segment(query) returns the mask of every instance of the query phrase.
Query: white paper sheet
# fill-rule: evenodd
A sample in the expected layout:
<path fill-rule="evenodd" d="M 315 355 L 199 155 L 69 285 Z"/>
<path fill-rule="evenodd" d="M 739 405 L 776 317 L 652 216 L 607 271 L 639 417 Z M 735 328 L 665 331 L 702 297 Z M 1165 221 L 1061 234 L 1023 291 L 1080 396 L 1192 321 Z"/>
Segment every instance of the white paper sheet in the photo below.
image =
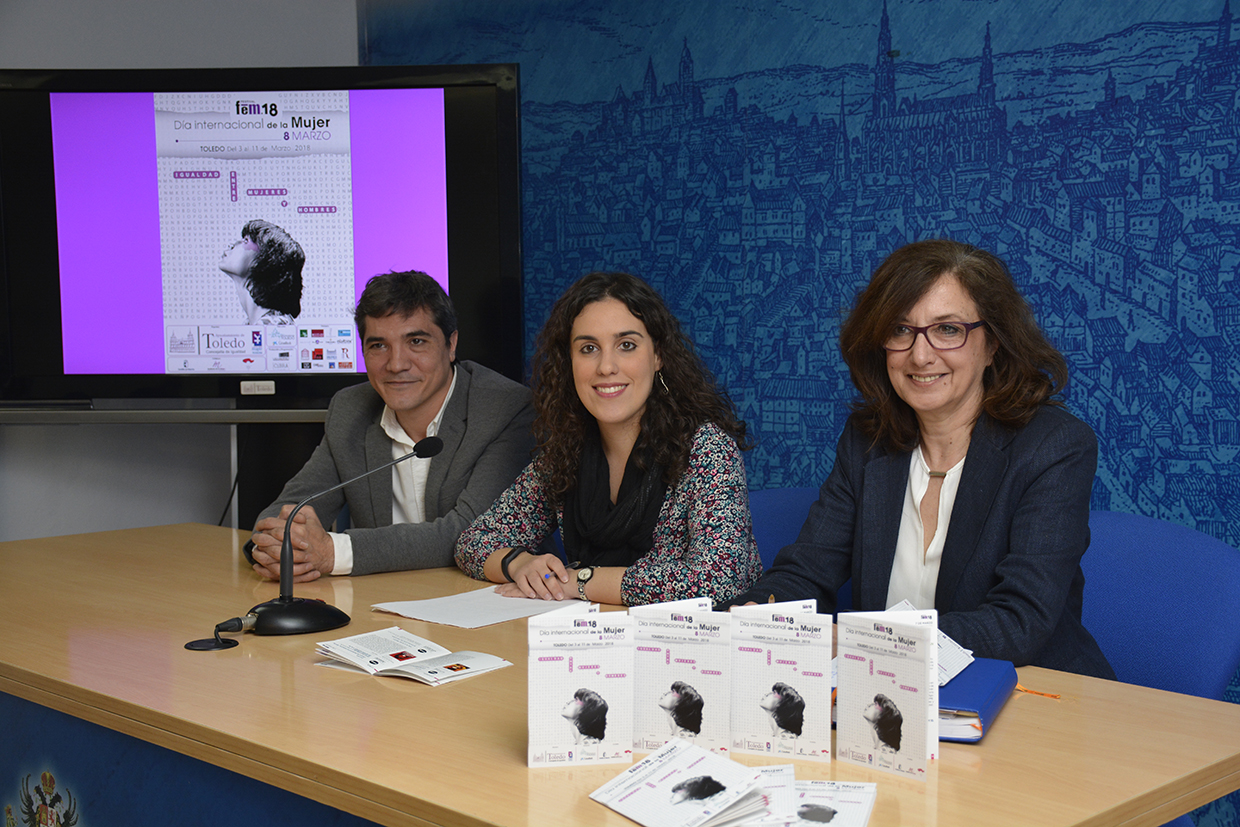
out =
<path fill-rule="evenodd" d="M 381 603 L 372 605 L 372 610 L 387 612 L 413 619 L 465 628 L 477 628 L 536 615 L 564 607 L 568 601 L 559 601 L 506 597 L 496 594 L 492 585 L 476 590 L 434 599 Z"/>
<path fill-rule="evenodd" d="M 953 639 L 940 630 L 937 637 L 938 643 L 937 656 L 938 678 L 939 686 L 943 686 L 967 667 L 974 659 L 972 651 L 966 649 Z M 907 600 L 903 600 L 888 609 L 888 611 L 915 611 L 915 607 Z"/>

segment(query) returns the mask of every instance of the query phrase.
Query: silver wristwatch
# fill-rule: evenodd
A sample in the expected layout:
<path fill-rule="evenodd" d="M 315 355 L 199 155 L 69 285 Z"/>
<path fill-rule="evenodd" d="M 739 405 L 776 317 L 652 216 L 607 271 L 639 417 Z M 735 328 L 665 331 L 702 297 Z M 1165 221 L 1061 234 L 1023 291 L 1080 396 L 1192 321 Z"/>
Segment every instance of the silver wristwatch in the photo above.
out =
<path fill-rule="evenodd" d="M 576 580 L 578 595 L 581 600 L 588 601 L 585 590 L 587 582 L 591 579 L 594 573 L 594 568 L 590 566 L 586 566 L 576 570 Z"/>

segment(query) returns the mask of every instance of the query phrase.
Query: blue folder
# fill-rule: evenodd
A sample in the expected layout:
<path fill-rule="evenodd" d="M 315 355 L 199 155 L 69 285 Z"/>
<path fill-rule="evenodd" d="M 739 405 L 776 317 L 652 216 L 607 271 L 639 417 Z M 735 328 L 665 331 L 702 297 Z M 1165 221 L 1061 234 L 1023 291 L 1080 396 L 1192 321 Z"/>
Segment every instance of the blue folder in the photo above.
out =
<path fill-rule="evenodd" d="M 939 741 L 977 742 L 987 733 L 1017 684 L 1017 674 L 1012 662 L 976 657 L 973 662 L 946 684 L 939 688 Z"/>

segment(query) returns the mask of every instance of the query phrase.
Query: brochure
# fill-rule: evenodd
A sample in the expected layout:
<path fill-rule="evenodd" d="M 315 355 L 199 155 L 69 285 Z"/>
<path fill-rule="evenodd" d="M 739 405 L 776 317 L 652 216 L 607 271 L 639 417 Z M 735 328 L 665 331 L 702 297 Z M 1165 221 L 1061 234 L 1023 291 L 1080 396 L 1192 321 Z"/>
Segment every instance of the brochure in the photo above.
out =
<path fill-rule="evenodd" d="M 529 661 L 528 678 L 528 767 L 599 763 L 632 762 L 633 752 L 633 620 L 628 614 L 616 612 L 600 613 L 597 605 L 575 601 L 559 609 L 528 620 Z"/>
<path fill-rule="evenodd" d="M 690 741 L 722 755 L 730 751 L 731 698 L 729 633 L 731 617 L 727 612 L 713 612 L 708 598 L 629 608 L 635 623 L 635 701 L 634 749 L 641 752 L 655 751 L 673 737 Z"/>
<path fill-rule="evenodd" d="M 757 771 L 684 740 L 674 739 L 589 795 L 592 799 L 647 827 L 720 827 L 748 822 L 766 809 Z"/>
<path fill-rule="evenodd" d="M 781 827 L 796 822 L 796 789 L 795 766 L 791 764 L 782 764 L 756 767 L 759 773 L 759 783 L 765 794 L 766 812 L 746 823 L 747 827 Z"/>
<path fill-rule="evenodd" d="M 873 783 L 845 782 L 822 780 L 796 781 L 795 790 L 795 812 L 790 824 L 829 823 L 834 827 L 865 827 L 875 804 L 877 785 Z"/>
<path fill-rule="evenodd" d="M 832 690 L 831 669 L 832 617 L 817 614 L 815 601 L 735 607 L 732 611 L 731 637 L 732 707 L 732 747 L 734 751 L 820 761 L 831 761 L 831 708 Z"/>
<path fill-rule="evenodd" d="M 937 612 L 929 610 L 905 612 L 841 613 L 838 617 L 838 668 L 837 755 L 838 759 L 925 780 L 929 760 L 938 756 Z"/>
<path fill-rule="evenodd" d="M 512 665 L 507 660 L 488 654 L 468 651 L 452 652 L 441 646 L 397 627 L 316 644 L 316 653 L 326 659 L 321 665 L 384 676 L 405 677 L 434 686 Z"/>

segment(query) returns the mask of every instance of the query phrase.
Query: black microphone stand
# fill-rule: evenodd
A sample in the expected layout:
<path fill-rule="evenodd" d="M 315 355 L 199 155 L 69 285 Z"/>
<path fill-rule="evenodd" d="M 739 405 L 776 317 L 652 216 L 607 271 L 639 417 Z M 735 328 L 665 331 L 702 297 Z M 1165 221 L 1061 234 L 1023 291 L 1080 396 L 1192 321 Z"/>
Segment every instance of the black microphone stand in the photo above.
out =
<path fill-rule="evenodd" d="M 293 554 L 291 537 L 293 521 L 300 509 L 310 501 L 412 457 L 427 458 L 435 456 L 442 450 L 443 442 L 437 437 L 426 437 L 415 444 L 412 452 L 330 488 L 312 495 L 299 502 L 287 518 L 281 551 L 280 580 L 280 596 L 251 608 L 248 615 L 253 617 L 253 632 L 260 635 L 288 635 L 325 631 L 341 627 L 350 623 L 350 617 L 340 609 L 321 600 L 295 597 L 293 593 Z"/>

